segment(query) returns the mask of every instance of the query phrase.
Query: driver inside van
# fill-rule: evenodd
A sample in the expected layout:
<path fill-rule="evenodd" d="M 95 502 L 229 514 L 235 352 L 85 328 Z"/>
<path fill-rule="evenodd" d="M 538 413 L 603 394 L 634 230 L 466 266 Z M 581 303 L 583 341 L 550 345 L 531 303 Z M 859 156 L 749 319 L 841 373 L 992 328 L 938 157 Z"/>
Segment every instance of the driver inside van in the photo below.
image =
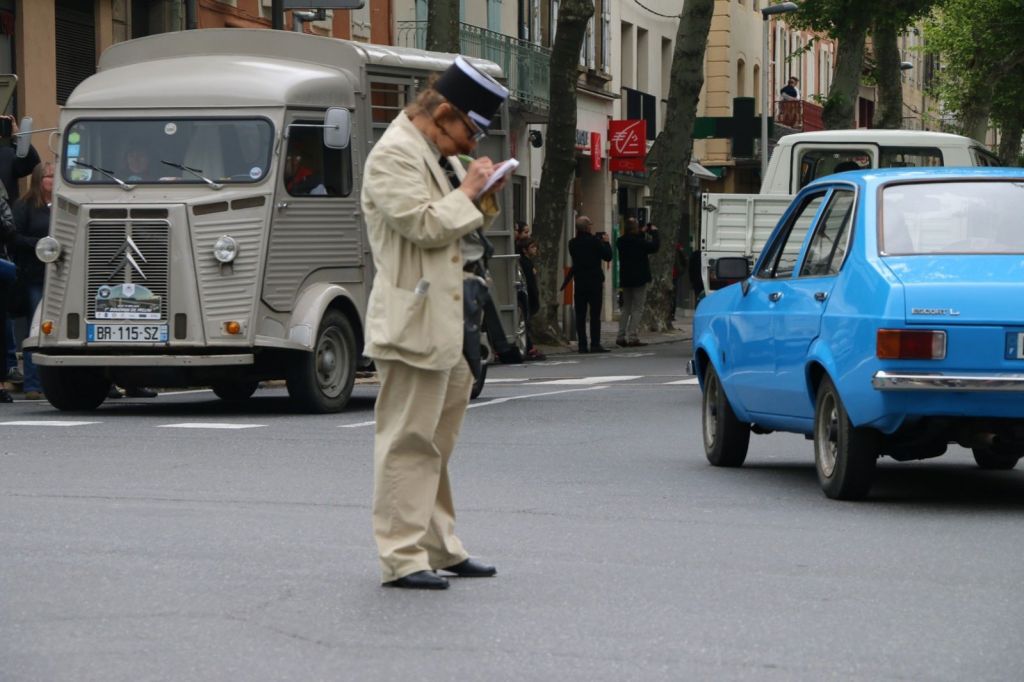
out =
<path fill-rule="evenodd" d="M 318 154 L 318 142 L 312 139 L 305 131 L 295 130 L 289 138 L 289 146 L 286 160 L 284 182 L 288 193 L 293 196 L 322 196 L 328 194 L 323 182 L 321 173 L 322 163 Z"/>

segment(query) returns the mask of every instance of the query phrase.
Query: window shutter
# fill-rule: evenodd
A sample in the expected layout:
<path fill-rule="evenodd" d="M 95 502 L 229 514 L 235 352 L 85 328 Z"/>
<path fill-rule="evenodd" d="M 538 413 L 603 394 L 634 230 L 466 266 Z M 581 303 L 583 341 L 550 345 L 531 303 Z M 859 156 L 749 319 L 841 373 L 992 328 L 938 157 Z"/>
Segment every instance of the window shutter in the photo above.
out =
<path fill-rule="evenodd" d="M 94 16 L 91 11 L 82 11 L 69 6 L 73 4 L 66 1 L 57 3 L 55 17 L 57 104 L 64 105 L 74 88 L 86 78 L 95 73 L 96 51 Z"/>

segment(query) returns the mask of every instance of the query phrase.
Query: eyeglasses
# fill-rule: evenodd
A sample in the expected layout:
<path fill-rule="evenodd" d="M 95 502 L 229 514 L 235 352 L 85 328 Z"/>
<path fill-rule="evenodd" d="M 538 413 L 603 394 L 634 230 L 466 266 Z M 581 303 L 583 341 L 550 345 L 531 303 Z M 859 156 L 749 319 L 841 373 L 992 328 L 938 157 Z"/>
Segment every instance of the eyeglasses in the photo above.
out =
<path fill-rule="evenodd" d="M 480 128 L 467 117 L 465 116 L 458 116 L 470 134 L 470 137 L 473 142 L 478 142 L 487 136 L 487 132 Z"/>

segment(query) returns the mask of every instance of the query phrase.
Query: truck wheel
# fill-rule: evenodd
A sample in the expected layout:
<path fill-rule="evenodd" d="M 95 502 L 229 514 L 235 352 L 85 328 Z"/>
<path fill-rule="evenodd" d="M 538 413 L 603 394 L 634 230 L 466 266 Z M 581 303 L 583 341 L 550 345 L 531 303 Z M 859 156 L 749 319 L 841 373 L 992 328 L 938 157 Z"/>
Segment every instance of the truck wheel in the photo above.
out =
<path fill-rule="evenodd" d="M 714 367 L 709 364 L 704 380 L 704 390 L 702 400 L 702 418 L 704 449 L 707 459 L 713 466 L 726 467 L 739 467 L 744 463 L 749 444 L 750 432 L 750 425 L 738 420 L 733 411 Z"/>
<path fill-rule="evenodd" d="M 972 448 L 973 455 L 977 464 L 981 469 L 990 470 L 1010 470 L 1014 468 L 1022 455 L 1020 452 L 1005 451 L 993 447 L 979 448 Z"/>
<path fill-rule="evenodd" d="M 848 500 L 863 499 L 868 493 L 872 483 L 879 450 L 878 432 L 869 428 L 854 428 L 850 422 L 837 390 L 829 378 L 825 376 L 819 388 L 815 408 L 814 441 L 816 470 L 821 488 L 829 498 Z"/>
<path fill-rule="evenodd" d="M 289 396 L 301 410 L 312 413 L 340 412 L 348 401 L 352 391 L 356 374 L 357 356 L 355 337 L 351 324 L 343 312 L 329 308 L 325 313 L 318 331 L 313 352 L 297 354 L 289 368 L 286 384 Z"/>
<path fill-rule="evenodd" d="M 56 408 L 63 411 L 90 411 L 95 409 L 106 400 L 111 384 L 110 380 L 105 378 L 101 370 L 90 368 L 77 368 L 37 366 L 45 398 Z"/>
<path fill-rule="evenodd" d="M 255 392 L 258 387 L 259 381 L 250 379 L 242 379 L 240 380 L 213 384 L 212 389 L 216 396 L 222 400 L 229 402 L 237 402 L 249 399 Z"/>

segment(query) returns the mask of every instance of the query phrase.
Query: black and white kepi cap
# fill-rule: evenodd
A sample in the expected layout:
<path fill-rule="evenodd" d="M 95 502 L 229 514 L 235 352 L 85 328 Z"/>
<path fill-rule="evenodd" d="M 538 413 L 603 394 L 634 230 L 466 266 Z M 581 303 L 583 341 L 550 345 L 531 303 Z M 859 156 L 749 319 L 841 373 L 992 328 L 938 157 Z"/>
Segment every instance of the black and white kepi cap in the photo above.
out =
<path fill-rule="evenodd" d="M 437 91 L 448 99 L 450 103 L 468 116 L 478 126 L 483 130 L 488 129 L 495 114 L 508 96 L 508 90 L 491 77 L 472 65 L 461 56 L 457 56 L 453 64 L 443 73 L 434 86 Z"/>

